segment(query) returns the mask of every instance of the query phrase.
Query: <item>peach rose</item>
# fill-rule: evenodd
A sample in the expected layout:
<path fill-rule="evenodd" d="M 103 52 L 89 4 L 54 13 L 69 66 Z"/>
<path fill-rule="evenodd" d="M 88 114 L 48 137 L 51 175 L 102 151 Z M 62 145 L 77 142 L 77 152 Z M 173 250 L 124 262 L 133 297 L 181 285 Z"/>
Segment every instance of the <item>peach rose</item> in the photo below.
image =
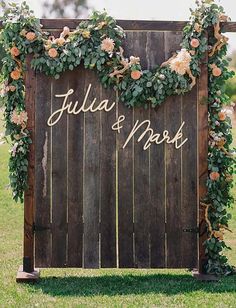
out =
<path fill-rule="evenodd" d="M 221 112 L 218 113 L 218 117 L 220 121 L 224 121 L 226 118 L 226 113 L 221 111 Z"/>
<path fill-rule="evenodd" d="M 32 41 L 36 38 L 36 34 L 33 32 L 28 32 L 26 35 L 26 39 L 30 41 Z"/>
<path fill-rule="evenodd" d="M 20 55 L 20 52 L 18 48 L 16 47 L 12 47 L 10 50 L 11 55 L 14 57 L 16 57 Z"/>
<path fill-rule="evenodd" d="M 101 50 L 108 52 L 108 53 L 113 51 L 115 46 L 114 40 L 110 38 L 106 38 L 102 40 L 101 46 Z"/>
<path fill-rule="evenodd" d="M 190 45 L 194 48 L 195 48 L 199 47 L 200 43 L 199 40 L 194 38 L 194 39 L 191 40 Z"/>
<path fill-rule="evenodd" d="M 219 179 L 220 175 L 218 172 L 211 172 L 210 175 L 210 179 L 213 181 L 217 181 Z"/>
<path fill-rule="evenodd" d="M 221 69 L 216 66 L 214 67 L 213 68 L 212 73 L 214 77 L 219 77 L 222 73 Z"/>
<path fill-rule="evenodd" d="M 13 80 L 18 80 L 21 76 L 21 74 L 19 70 L 18 69 L 14 69 L 16 70 L 12 71 L 10 75 Z"/>
<path fill-rule="evenodd" d="M 54 48 L 50 48 L 48 52 L 48 55 L 52 58 L 56 58 L 58 54 L 57 50 Z"/>
<path fill-rule="evenodd" d="M 137 80 L 140 79 L 140 78 L 142 74 L 139 70 L 136 70 L 131 72 L 131 77 L 133 80 Z"/>

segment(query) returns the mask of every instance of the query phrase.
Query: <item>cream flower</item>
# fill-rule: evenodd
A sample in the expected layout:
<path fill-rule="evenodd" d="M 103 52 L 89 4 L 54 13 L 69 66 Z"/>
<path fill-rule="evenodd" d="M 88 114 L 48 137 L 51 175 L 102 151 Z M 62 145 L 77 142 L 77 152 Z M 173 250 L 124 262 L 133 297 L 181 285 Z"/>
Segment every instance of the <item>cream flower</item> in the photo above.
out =
<path fill-rule="evenodd" d="M 113 51 L 115 46 L 114 40 L 110 38 L 106 38 L 102 40 L 101 46 L 101 50 L 108 52 L 108 53 Z"/>
<path fill-rule="evenodd" d="M 190 53 L 185 49 L 181 49 L 181 50 L 177 55 L 177 56 L 170 61 L 170 66 L 171 70 L 176 72 L 176 73 L 180 75 L 184 75 L 190 67 L 191 57 Z"/>
<path fill-rule="evenodd" d="M 130 65 L 135 65 L 140 63 L 140 58 L 138 57 L 130 56 Z"/>

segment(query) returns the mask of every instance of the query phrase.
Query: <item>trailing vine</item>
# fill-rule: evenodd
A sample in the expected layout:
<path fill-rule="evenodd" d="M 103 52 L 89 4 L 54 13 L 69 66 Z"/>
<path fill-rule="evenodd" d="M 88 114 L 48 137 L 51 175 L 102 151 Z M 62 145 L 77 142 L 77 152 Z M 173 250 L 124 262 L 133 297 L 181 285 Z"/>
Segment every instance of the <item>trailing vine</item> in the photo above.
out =
<path fill-rule="evenodd" d="M 117 25 L 116 21 L 105 12 L 94 12 L 89 19 L 80 23 L 76 29 L 72 31 L 65 25 L 59 37 L 55 38 L 48 33 L 43 31 L 39 21 L 24 1 L 21 5 L 12 4 L 6 9 L 2 18 L 4 27 L 1 33 L 1 41 L 7 53 L 4 59 L 2 72 L 5 80 L 1 88 L 1 95 L 6 97 L 5 109 L 6 135 L 9 135 L 12 145 L 9 162 L 10 180 L 14 200 L 23 200 L 24 191 L 27 187 L 28 152 L 31 141 L 29 132 L 27 128 L 27 114 L 25 110 L 24 89 L 25 60 L 27 54 L 33 54 L 32 67 L 36 70 L 58 79 L 64 71 L 73 69 L 83 63 L 84 67 L 96 71 L 104 87 L 111 87 L 118 91 L 120 100 L 130 107 L 150 105 L 154 107 L 163 103 L 168 96 L 188 92 L 195 86 L 196 78 L 200 76 L 200 66 L 208 50 L 209 56 L 208 64 L 209 86 L 209 95 L 208 99 L 209 113 L 209 145 L 208 164 L 209 176 L 207 182 L 208 192 L 206 198 L 202 203 L 206 210 L 205 218 L 208 225 L 208 238 L 204 245 L 208 261 L 206 268 L 207 273 L 222 274 L 230 274 L 233 268 L 228 265 L 226 256 L 222 255 L 222 250 L 227 247 L 223 238 L 224 231 L 228 229 L 228 221 L 230 216 L 227 212 L 233 201 L 230 191 L 232 185 L 235 161 L 231 153 L 230 146 L 232 140 L 230 119 L 223 107 L 230 102 L 224 91 L 224 82 L 233 76 L 233 72 L 228 71 L 228 63 L 225 57 L 227 52 L 227 38 L 220 32 L 220 23 L 228 20 L 222 7 L 215 4 L 213 0 L 196 1 L 197 9 L 191 12 L 190 20 L 184 29 L 181 50 L 177 51 L 173 56 L 161 65 L 152 70 L 143 70 L 140 64 L 140 59 L 135 56 L 126 57 L 122 45 L 125 35 L 123 29 Z M 206 38 L 207 29 L 213 27 L 213 32 Z"/>

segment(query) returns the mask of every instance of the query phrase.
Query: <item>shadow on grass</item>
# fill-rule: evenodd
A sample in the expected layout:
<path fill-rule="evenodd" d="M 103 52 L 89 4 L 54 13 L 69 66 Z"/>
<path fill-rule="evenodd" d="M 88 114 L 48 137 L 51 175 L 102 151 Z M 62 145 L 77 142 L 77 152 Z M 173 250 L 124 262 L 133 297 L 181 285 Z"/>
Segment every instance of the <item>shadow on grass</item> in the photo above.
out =
<path fill-rule="evenodd" d="M 135 275 L 129 274 L 127 275 L 105 275 L 93 277 L 81 277 L 77 276 L 57 277 L 49 277 L 43 278 L 36 284 L 31 286 L 34 290 L 40 290 L 44 293 L 54 296 L 82 296 L 86 297 L 90 296 L 103 295 L 115 296 L 116 295 L 131 295 L 155 293 L 160 293 L 168 295 L 173 295 L 181 293 L 190 293 L 196 291 L 204 291 L 212 293 L 219 293 L 236 292 L 236 276 L 224 278 L 219 282 L 199 282 L 189 275 L 180 274 L 182 275 L 163 274 Z"/>

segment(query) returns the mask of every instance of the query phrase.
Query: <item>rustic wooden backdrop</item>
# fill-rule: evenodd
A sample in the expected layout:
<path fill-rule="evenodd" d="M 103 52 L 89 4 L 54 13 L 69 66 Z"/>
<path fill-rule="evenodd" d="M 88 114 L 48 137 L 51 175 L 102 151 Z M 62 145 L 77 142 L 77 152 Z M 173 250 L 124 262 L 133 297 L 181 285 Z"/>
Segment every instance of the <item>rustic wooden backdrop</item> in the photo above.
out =
<path fill-rule="evenodd" d="M 204 182 L 207 172 L 207 107 L 201 98 L 207 95 L 207 73 L 205 65 L 197 86 L 188 95 L 171 97 L 158 108 L 146 110 L 140 108 L 128 109 L 121 103 L 111 112 L 90 113 L 68 116 L 64 114 L 59 123 L 51 128 L 47 126 L 46 122 L 51 113 L 59 107 L 61 100 L 55 99 L 54 95 L 67 92 L 70 87 L 75 90 L 74 99 L 82 100 L 89 84 L 93 85 L 89 98 L 116 100 L 116 93 L 112 90 L 104 90 L 94 72 L 81 67 L 71 72 L 64 73 L 58 81 L 39 73 L 35 74 L 29 67 L 29 59 L 27 79 L 27 109 L 30 113 L 29 124 L 32 133 L 34 144 L 31 149 L 29 182 L 30 188 L 26 195 L 25 208 L 25 257 L 29 257 L 37 267 L 74 267 L 95 268 L 102 267 L 175 268 L 198 267 L 198 250 L 202 255 L 202 248 L 198 249 L 198 234 L 194 232 L 184 232 L 184 229 L 197 229 L 199 221 L 199 197 L 205 194 Z M 127 33 L 125 45 L 126 54 L 140 56 L 142 66 L 149 69 L 169 58 L 175 50 L 179 50 L 182 35 L 180 23 L 156 23 L 130 22 L 121 22 Z M 181 149 L 176 150 L 173 145 L 152 145 L 149 150 L 143 151 L 142 142 L 138 143 L 134 140 L 122 149 L 125 139 L 134 123 L 137 119 L 142 120 L 151 119 L 153 129 L 161 132 L 165 129 L 174 134 L 182 122 L 186 122 L 183 130 L 184 135 L 190 139 Z M 110 129 L 118 113 L 125 115 L 126 121 L 119 135 Z M 59 21 L 41 21 L 52 33 L 56 33 L 67 23 L 63 20 Z"/>

